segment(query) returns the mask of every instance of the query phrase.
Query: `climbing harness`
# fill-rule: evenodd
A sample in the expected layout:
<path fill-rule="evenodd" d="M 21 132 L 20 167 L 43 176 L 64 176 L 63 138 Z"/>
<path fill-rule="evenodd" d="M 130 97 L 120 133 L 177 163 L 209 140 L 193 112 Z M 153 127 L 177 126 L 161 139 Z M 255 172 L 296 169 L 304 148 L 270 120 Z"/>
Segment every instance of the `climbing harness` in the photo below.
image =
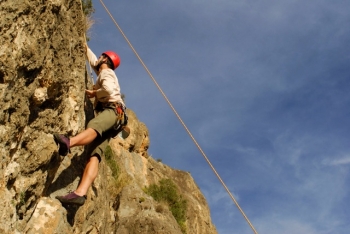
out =
<path fill-rule="evenodd" d="M 115 133 L 117 133 L 112 137 L 114 138 L 118 136 L 119 136 L 124 139 L 128 137 L 130 133 L 130 129 L 127 127 L 128 121 L 128 117 L 126 113 L 126 108 L 122 103 L 118 102 L 106 102 L 108 103 L 97 102 L 96 106 L 95 107 L 95 111 L 98 113 L 102 112 L 105 109 L 110 109 L 114 111 L 116 116 L 115 123 L 113 128 Z"/>
<path fill-rule="evenodd" d="M 125 139 L 129 136 L 130 132 L 130 130 L 127 126 L 128 121 L 128 117 L 126 113 L 126 109 L 125 106 L 118 102 L 116 104 L 115 102 L 115 107 L 113 110 L 115 111 L 116 115 L 116 123 L 114 127 L 117 133 L 118 132 L 117 136 L 113 137 L 115 138 L 118 136 L 123 139 Z"/>
<path fill-rule="evenodd" d="M 127 125 L 128 119 L 127 115 L 126 114 L 126 109 L 124 105 L 119 102 L 112 102 L 114 103 L 108 102 L 110 103 L 102 104 L 102 105 L 104 109 L 107 108 L 111 109 L 115 112 L 116 116 L 115 126 L 114 129 L 118 129 L 119 127 L 117 126 L 123 126 Z"/>
<path fill-rule="evenodd" d="M 181 123 L 201 153 L 221 183 L 241 213 L 255 234 L 257 234 L 258 233 L 240 206 L 234 197 L 231 193 L 228 188 L 219 175 L 214 167 L 209 160 L 206 155 L 193 136 L 179 115 L 161 88 L 158 84 L 155 79 L 142 60 L 128 39 L 112 15 L 107 8 L 102 0 L 100 0 L 101 3 L 104 8 L 118 29 L 132 50 L 150 77 L 162 95 Z"/>

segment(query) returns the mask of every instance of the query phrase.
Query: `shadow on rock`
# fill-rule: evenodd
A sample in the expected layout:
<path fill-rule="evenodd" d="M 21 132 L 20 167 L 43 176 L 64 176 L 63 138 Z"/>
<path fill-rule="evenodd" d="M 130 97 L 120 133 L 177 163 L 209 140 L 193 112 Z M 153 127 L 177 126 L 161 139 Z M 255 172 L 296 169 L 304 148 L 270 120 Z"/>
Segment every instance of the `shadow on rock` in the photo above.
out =
<path fill-rule="evenodd" d="M 57 154 L 56 158 L 52 160 L 52 167 L 49 171 L 49 175 L 50 179 L 47 180 L 47 189 L 44 196 L 49 196 L 56 192 L 60 190 L 65 193 L 68 193 L 69 191 L 68 187 L 73 184 L 76 179 L 80 177 L 83 173 L 86 160 L 86 149 L 81 155 L 74 155 L 68 167 L 62 170 L 56 179 L 52 184 L 52 182 L 55 177 L 59 167 L 62 162 L 62 157 Z M 72 226 L 74 225 L 75 219 L 76 214 L 80 207 L 79 205 L 69 204 L 61 204 L 67 211 L 67 219 L 68 223 Z M 61 194 L 64 195 L 66 194 Z"/>
<path fill-rule="evenodd" d="M 56 180 L 52 184 L 48 186 L 48 189 L 45 195 L 47 196 L 59 190 L 63 189 L 74 182 L 76 178 L 81 176 L 83 172 L 85 163 L 86 160 L 84 156 L 86 155 L 84 151 L 80 156 L 76 155 L 71 159 L 71 162 L 69 166 L 60 172 L 60 173 Z M 57 163 L 59 168 L 59 164 L 61 163 Z M 51 175 L 54 177 L 55 175 L 56 174 Z M 49 181 L 52 182 L 52 180 Z"/>
<path fill-rule="evenodd" d="M 46 170 L 48 171 L 47 179 L 45 184 L 45 188 L 43 192 L 44 196 L 45 195 L 47 194 L 53 180 L 54 179 L 59 167 L 62 160 L 58 153 L 56 152 L 55 152 L 52 157 L 48 165 Z"/>
<path fill-rule="evenodd" d="M 67 211 L 67 219 L 68 223 L 72 226 L 74 225 L 75 217 L 78 210 L 81 206 L 77 205 L 67 204 L 62 204 L 62 205 Z"/>

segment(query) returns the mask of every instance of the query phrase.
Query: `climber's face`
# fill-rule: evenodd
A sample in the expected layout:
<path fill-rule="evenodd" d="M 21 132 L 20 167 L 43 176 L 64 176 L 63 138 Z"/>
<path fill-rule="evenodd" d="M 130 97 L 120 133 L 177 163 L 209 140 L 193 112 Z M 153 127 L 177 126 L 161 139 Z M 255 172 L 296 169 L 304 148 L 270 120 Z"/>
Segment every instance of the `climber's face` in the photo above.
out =
<path fill-rule="evenodd" d="M 105 63 L 107 58 L 106 57 L 106 56 L 102 54 L 102 56 L 101 54 L 98 60 L 98 64 L 100 64 Z"/>
<path fill-rule="evenodd" d="M 106 57 L 106 56 L 102 54 L 98 59 L 98 62 L 96 67 L 98 71 L 99 70 L 102 64 L 106 63 L 107 58 Z"/>

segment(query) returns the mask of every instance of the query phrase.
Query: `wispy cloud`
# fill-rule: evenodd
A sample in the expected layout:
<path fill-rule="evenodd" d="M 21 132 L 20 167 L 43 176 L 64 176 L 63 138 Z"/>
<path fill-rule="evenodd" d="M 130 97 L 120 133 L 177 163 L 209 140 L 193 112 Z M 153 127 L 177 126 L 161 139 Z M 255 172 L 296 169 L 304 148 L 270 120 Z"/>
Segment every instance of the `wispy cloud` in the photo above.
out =
<path fill-rule="evenodd" d="M 344 156 L 346 157 L 336 158 L 337 159 L 332 158 L 328 158 L 323 160 L 323 164 L 325 165 L 332 166 L 341 166 L 350 164 L 350 156 Z"/>

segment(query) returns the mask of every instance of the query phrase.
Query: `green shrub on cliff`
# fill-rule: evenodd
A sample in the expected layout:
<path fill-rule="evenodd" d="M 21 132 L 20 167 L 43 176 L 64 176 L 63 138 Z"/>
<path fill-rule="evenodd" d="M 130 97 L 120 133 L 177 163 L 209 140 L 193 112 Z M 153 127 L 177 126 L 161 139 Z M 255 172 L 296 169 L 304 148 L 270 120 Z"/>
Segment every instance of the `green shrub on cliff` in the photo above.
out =
<path fill-rule="evenodd" d="M 114 159 L 114 153 L 110 146 L 108 145 L 105 150 L 105 152 L 104 152 L 107 164 L 110 168 L 112 172 L 112 175 L 115 180 L 117 180 L 120 173 L 120 170 L 117 164 Z"/>
<path fill-rule="evenodd" d="M 82 0 L 82 3 L 83 11 L 86 16 L 90 16 L 93 12 L 94 13 L 95 10 L 92 4 L 92 0 Z"/>
<path fill-rule="evenodd" d="M 168 206 L 174 217 L 178 223 L 183 233 L 186 233 L 186 224 L 185 226 L 186 217 L 187 201 L 180 196 L 178 193 L 177 187 L 173 181 L 169 179 L 163 179 L 159 181 L 159 185 L 155 184 L 151 184 L 149 187 L 145 188 L 145 192 L 153 197 L 156 201 L 161 202 L 165 202 Z"/>

